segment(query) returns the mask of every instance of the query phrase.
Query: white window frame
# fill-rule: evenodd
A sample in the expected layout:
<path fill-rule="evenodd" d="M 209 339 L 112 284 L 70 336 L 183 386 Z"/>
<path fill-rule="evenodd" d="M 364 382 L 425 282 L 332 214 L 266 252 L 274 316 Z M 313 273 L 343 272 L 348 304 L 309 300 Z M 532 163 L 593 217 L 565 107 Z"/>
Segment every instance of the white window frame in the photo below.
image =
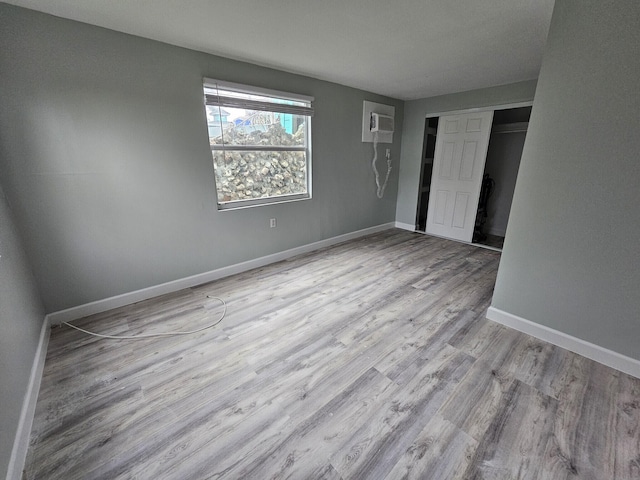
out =
<path fill-rule="evenodd" d="M 293 113 L 306 116 L 305 124 L 305 146 L 272 146 L 238 145 L 211 145 L 212 154 L 216 151 L 305 151 L 306 165 L 306 193 L 275 195 L 265 197 L 224 202 L 219 200 L 218 193 L 218 184 L 215 185 L 218 210 L 228 210 L 310 199 L 312 187 L 311 172 L 311 118 L 313 114 L 313 97 L 212 79 L 204 77 L 203 88 L 225 91 L 232 91 L 236 93 L 256 95 L 273 98 L 274 102 L 262 100 L 255 101 L 228 97 L 222 97 L 218 95 L 205 94 L 205 107 L 212 106 L 234 108 L 261 109 L 265 111 L 280 113 Z M 276 100 L 294 101 L 295 105 L 280 104 Z M 215 170 L 215 165 L 213 161 L 212 165 Z"/>

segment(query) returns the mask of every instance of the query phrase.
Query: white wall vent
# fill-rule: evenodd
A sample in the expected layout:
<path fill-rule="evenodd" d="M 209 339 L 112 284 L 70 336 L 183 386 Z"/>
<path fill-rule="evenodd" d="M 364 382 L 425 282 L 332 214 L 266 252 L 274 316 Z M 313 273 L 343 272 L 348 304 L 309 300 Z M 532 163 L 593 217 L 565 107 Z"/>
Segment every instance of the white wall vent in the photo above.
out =
<path fill-rule="evenodd" d="M 374 143 L 374 136 L 377 136 L 378 143 L 393 143 L 393 131 L 395 128 L 395 107 L 393 106 L 364 100 L 363 103 L 362 128 L 362 142 Z M 385 125 L 380 122 L 380 117 L 384 116 L 392 119 L 391 125 L 392 127 L 391 131 L 387 130 L 379 130 L 373 131 L 371 123 L 373 113 L 377 115 L 376 129 Z"/>
<path fill-rule="evenodd" d="M 376 113 L 371 113 L 370 128 L 370 132 L 388 133 L 392 133 L 394 130 L 394 117 L 392 116 Z"/>

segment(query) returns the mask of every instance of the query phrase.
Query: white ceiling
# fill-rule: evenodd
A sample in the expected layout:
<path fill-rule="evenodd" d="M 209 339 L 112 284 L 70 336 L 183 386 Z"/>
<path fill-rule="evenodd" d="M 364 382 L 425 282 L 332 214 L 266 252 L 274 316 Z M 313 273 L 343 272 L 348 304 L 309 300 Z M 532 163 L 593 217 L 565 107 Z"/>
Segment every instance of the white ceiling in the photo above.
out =
<path fill-rule="evenodd" d="M 537 78 L 552 12 L 554 0 L 207 0 L 2 0 L 8 3 L 184 47 L 334 82 L 401 99 L 414 99 L 504 84 Z"/>

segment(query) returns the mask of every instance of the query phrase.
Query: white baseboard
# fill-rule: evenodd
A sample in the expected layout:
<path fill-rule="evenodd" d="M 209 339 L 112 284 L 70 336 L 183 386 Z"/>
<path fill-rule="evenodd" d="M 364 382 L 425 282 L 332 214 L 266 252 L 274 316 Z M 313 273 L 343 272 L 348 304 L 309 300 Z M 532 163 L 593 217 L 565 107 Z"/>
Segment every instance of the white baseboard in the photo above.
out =
<path fill-rule="evenodd" d="M 307 253 L 322 248 L 396 227 L 394 223 L 387 223 L 330 238 L 284 251 L 210 271 L 131 292 L 77 306 L 67 309 L 51 313 L 47 316 L 52 325 L 58 325 L 62 322 L 68 322 L 91 315 L 152 298 L 161 295 L 202 284 L 290 258 L 297 255 Z"/>
<path fill-rule="evenodd" d="M 415 225 L 399 222 L 395 222 L 395 227 L 400 229 L 407 230 L 413 232 L 416 230 Z"/>
<path fill-rule="evenodd" d="M 586 341 L 543 325 L 538 324 L 518 316 L 490 306 L 485 317 L 490 320 L 512 328 L 571 351 L 595 361 L 640 379 L 640 360 L 635 359 Z"/>
<path fill-rule="evenodd" d="M 45 362 L 50 333 L 50 324 L 46 316 L 43 321 L 38 344 L 30 374 L 28 386 L 25 395 L 21 411 L 17 430 L 9 462 L 6 480 L 21 480 L 28 449 L 30 436 Z"/>

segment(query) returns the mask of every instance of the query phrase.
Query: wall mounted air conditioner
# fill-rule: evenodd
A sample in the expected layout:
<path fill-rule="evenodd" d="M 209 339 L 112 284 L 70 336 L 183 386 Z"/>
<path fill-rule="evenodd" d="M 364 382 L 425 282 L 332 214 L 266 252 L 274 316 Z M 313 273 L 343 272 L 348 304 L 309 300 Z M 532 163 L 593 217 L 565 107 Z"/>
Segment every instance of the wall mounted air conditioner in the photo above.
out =
<path fill-rule="evenodd" d="M 388 133 L 392 133 L 394 130 L 394 117 L 392 116 L 376 113 L 371 113 L 370 124 L 370 132 Z"/>

